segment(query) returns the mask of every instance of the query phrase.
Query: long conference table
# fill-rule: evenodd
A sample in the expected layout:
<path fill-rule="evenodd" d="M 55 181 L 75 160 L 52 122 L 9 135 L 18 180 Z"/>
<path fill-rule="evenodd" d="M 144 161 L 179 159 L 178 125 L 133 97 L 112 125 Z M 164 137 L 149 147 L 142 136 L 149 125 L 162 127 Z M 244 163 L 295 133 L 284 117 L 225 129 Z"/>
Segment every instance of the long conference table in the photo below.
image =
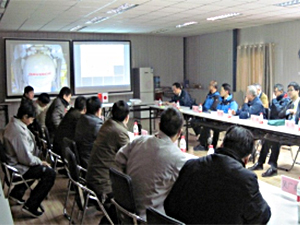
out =
<path fill-rule="evenodd" d="M 276 141 L 280 141 L 281 144 L 286 145 L 295 145 L 300 146 L 300 131 L 298 131 L 297 125 L 292 128 L 285 126 L 274 126 L 268 125 L 268 120 L 263 120 L 263 125 L 250 119 L 241 119 L 237 116 L 233 116 L 230 118 L 224 113 L 222 117 L 215 111 L 208 112 L 204 112 L 200 113 L 192 110 L 188 107 L 180 107 L 179 111 L 180 110 L 184 116 L 186 123 L 187 127 L 191 118 L 198 118 L 197 125 L 201 126 L 205 126 L 211 129 L 215 129 L 221 131 L 226 131 L 228 127 L 234 125 L 238 125 L 246 128 L 253 132 L 255 139 L 266 139 Z M 152 134 L 152 125 L 153 119 L 157 118 L 158 112 L 164 110 L 167 106 L 150 105 L 149 108 L 150 117 L 149 120 L 149 133 Z M 187 145 L 188 143 L 188 129 L 186 129 L 186 133 Z"/>

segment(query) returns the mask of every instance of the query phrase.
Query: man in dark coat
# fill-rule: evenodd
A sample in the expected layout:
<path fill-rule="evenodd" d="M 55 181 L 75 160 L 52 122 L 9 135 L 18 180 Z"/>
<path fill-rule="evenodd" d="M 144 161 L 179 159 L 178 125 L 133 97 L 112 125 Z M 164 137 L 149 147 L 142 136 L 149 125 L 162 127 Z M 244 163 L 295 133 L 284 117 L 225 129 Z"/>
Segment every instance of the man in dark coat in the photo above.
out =
<path fill-rule="evenodd" d="M 48 129 L 51 140 L 52 142 L 56 130 L 68 110 L 69 106 L 69 103 L 71 99 L 71 89 L 67 87 L 63 87 L 60 91 L 58 97 L 54 99 L 46 113 L 46 118 L 45 122 L 46 126 Z"/>
<path fill-rule="evenodd" d="M 253 147 L 254 141 L 252 133 L 243 127 L 233 126 L 228 129 L 223 142 L 223 147 L 216 150 L 215 154 L 187 161 L 181 170 L 178 178 L 164 203 L 164 207 L 167 215 L 175 218 L 187 224 L 265 224 L 269 221 L 271 214 L 270 208 L 260 193 L 256 175 L 244 167 L 247 162 Z"/>
<path fill-rule="evenodd" d="M 54 136 L 53 147 L 53 151 L 58 154 L 61 155 L 62 148 L 63 142 L 63 138 L 66 137 L 72 140 L 74 140 L 76 126 L 79 119 L 82 114 L 85 114 L 86 110 L 86 98 L 81 96 L 78 96 L 75 101 L 74 108 L 71 108 L 66 114 L 59 125 L 56 131 Z"/>
<path fill-rule="evenodd" d="M 98 97 L 94 96 L 87 100 L 86 107 L 87 110 L 85 114 L 80 117 L 76 126 L 75 132 L 75 136 L 74 140 L 76 141 L 77 148 L 80 160 L 80 164 L 83 168 L 87 168 L 93 144 L 101 127 L 103 123 L 101 116 L 101 106 L 102 104 Z"/>
<path fill-rule="evenodd" d="M 192 107 L 192 106 L 194 103 L 194 101 L 189 94 L 189 93 L 182 89 L 181 85 L 179 83 L 175 82 L 172 86 L 172 90 L 174 94 L 174 96 L 172 98 L 169 102 L 170 103 L 177 103 L 178 100 L 180 105 L 181 106 Z"/>

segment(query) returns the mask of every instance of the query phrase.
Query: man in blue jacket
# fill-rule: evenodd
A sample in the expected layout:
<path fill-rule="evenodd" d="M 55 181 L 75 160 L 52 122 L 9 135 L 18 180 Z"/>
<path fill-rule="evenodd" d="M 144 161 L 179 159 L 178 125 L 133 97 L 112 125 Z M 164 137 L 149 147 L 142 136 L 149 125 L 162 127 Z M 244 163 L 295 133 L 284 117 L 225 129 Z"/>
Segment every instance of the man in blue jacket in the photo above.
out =
<path fill-rule="evenodd" d="M 220 101 L 220 95 L 217 89 L 218 89 L 218 85 L 216 81 L 212 80 L 209 84 L 209 92 L 206 97 L 206 99 L 203 104 L 203 110 L 204 112 L 211 111 L 216 111 L 218 105 Z M 195 146 L 194 149 L 195 151 L 202 150 L 207 150 L 208 140 L 210 136 L 210 129 L 207 127 L 203 127 L 201 131 L 201 127 L 197 124 L 199 119 L 195 119 L 191 121 L 191 126 L 192 126 L 194 130 L 196 135 L 197 135 L 201 132 L 199 140 L 199 145 Z"/>
<path fill-rule="evenodd" d="M 174 95 L 170 101 L 168 102 L 171 103 L 176 103 L 178 100 L 180 104 L 180 106 L 192 107 L 194 101 L 189 94 L 184 89 L 183 91 L 181 85 L 177 82 L 175 82 L 172 86 L 172 90 L 174 94 Z"/>
<path fill-rule="evenodd" d="M 232 111 L 233 115 L 239 115 L 239 118 L 242 119 L 247 119 L 251 117 L 251 115 L 260 115 L 262 112 L 265 118 L 265 111 L 261 101 L 260 100 L 257 95 L 257 90 L 255 85 L 249 85 L 247 89 L 247 94 L 244 101 L 242 108 L 236 111 L 234 110 Z"/>
<path fill-rule="evenodd" d="M 286 92 L 284 92 L 284 88 L 282 84 L 275 84 L 274 87 L 274 92 L 275 98 L 273 99 L 272 100 L 270 107 L 270 119 L 279 119 L 278 113 L 287 105 L 290 100 Z"/>

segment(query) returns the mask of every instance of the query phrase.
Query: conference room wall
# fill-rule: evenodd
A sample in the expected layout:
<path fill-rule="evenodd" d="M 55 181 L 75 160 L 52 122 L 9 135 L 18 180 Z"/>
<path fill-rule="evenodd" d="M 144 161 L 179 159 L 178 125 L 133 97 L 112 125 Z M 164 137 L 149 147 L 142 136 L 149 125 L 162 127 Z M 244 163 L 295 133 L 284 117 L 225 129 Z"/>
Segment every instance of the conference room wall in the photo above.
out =
<path fill-rule="evenodd" d="M 295 81 L 300 83 L 300 60 L 298 54 L 300 47 L 300 20 L 297 21 L 280 23 L 249 28 L 243 29 L 240 32 L 240 45 L 247 45 L 263 43 L 275 43 L 275 83 L 282 83 L 286 87 L 290 81 Z"/>
<path fill-rule="evenodd" d="M 76 33 L 32 32 L 0 32 L 0 38 L 4 38 L 8 37 L 13 38 L 20 38 L 51 39 L 74 40 L 130 40 L 132 45 L 132 67 L 153 67 L 155 76 L 160 76 L 161 86 L 170 86 L 175 81 L 183 82 L 183 37 L 166 37 L 146 35 L 124 34 L 108 34 L 86 33 Z M 4 40 L 0 44 L 0 70 L 1 74 L 0 83 L 0 102 L 4 101 L 6 95 L 5 90 L 5 79 Z M 112 97 L 111 100 L 120 99 L 129 100 L 133 95 L 121 95 Z M 10 116 L 16 113 L 17 103 L 13 103 L 9 108 L 9 112 Z"/>
<path fill-rule="evenodd" d="M 191 87 L 195 84 L 201 84 L 203 90 L 207 91 L 209 83 L 212 79 L 217 80 L 219 84 L 226 82 L 232 84 L 232 62 L 233 52 L 232 48 L 233 44 L 233 31 L 224 31 L 226 32 L 221 32 L 191 37 L 186 38 L 186 77 L 189 81 Z M 205 96 L 194 96 L 200 101 Z"/>

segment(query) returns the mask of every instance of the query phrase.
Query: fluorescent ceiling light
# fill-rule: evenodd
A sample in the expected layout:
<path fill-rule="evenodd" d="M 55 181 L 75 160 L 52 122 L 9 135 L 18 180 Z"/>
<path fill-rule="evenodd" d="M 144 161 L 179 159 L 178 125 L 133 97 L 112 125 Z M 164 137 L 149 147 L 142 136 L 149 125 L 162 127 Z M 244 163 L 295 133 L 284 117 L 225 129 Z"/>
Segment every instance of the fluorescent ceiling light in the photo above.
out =
<path fill-rule="evenodd" d="M 106 20 L 110 18 L 108 17 L 95 17 L 90 20 L 85 23 L 87 24 L 95 24 Z"/>
<path fill-rule="evenodd" d="M 275 6 L 286 7 L 292 6 L 295 5 L 300 4 L 300 0 L 294 0 L 290 1 L 284 2 L 276 4 L 275 5 Z"/>
<path fill-rule="evenodd" d="M 79 31 L 85 28 L 87 26 L 83 26 L 80 25 L 76 26 L 70 29 L 70 31 Z"/>
<path fill-rule="evenodd" d="M 119 14 L 131 9 L 132 9 L 138 6 L 138 4 L 134 4 L 126 3 L 114 9 L 107 11 L 108 14 Z"/>
<path fill-rule="evenodd" d="M 231 13 L 222 15 L 218 16 L 212 17 L 207 18 L 208 21 L 212 21 L 226 19 L 232 17 L 238 16 L 242 14 L 240 13 Z"/>
<path fill-rule="evenodd" d="M 187 22 L 183 24 L 177 25 L 176 24 L 176 28 L 180 28 L 192 25 L 196 24 L 199 22 L 192 21 L 191 22 Z"/>

